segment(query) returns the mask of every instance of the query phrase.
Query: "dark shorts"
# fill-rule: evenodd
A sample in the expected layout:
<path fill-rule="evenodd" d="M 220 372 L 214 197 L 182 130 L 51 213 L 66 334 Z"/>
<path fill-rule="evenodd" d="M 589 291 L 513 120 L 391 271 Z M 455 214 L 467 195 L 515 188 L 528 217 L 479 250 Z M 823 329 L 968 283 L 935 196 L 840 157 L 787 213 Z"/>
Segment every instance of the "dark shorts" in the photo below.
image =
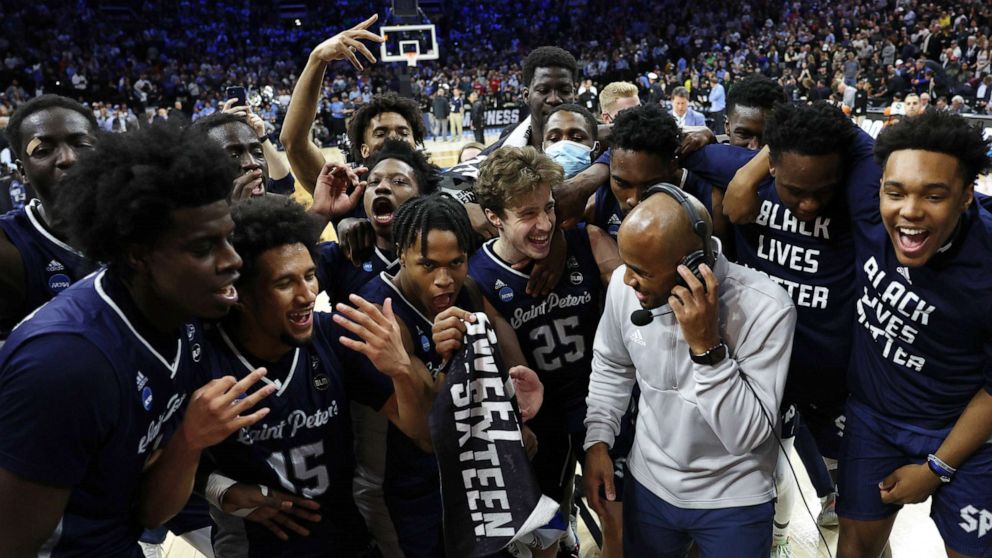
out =
<path fill-rule="evenodd" d="M 631 476 L 627 480 L 623 527 L 624 556 L 667 558 L 683 558 L 688 551 L 690 544 L 695 543 L 701 558 L 734 556 L 749 557 L 768 556 L 771 548 L 774 505 L 772 501 L 758 505 L 715 509 L 687 509 L 673 506 L 655 495 Z"/>
<path fill-rule="evenodd" d="M 869 521 L 886 518 L 899 511 L 901 506 L 882 503 L 878 483 L 897 469 L 905 465 L 924 463 L 930 453 L 936 452 L 949 431 L 930 431 L 884 418 L 862 404 L 852 400 L 848 404 L 839 473 L 837 514 L 848 519 Z M 992 556 L 992 444 L 985 444 L 960 466 L 951 483 L 938 488 L 932 499 L 931 516 L 946 545 L 957 552 L 973 556 Z"/>

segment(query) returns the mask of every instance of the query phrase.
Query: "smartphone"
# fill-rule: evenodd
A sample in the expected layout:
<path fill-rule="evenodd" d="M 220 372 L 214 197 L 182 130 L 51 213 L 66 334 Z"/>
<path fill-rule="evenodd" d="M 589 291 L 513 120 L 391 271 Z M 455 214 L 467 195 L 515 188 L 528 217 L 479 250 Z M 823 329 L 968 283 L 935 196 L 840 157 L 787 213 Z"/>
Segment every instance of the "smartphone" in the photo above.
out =
<path fill-rule="evenodd" d="M 246 89 L 242 86 L 226 87 L 226 95 L 225 100 L 230 99 L 237 99 L 233 106 L 247 106 L 247 94 Z"/>

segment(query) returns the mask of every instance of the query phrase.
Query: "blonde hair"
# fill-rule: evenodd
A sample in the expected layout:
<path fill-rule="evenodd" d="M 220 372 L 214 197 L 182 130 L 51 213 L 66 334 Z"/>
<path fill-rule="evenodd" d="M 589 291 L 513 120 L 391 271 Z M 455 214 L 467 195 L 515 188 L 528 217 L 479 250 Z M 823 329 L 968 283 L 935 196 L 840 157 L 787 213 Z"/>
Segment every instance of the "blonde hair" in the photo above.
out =
<path fill-rule="evenodd" d="M 546 185 L 552 188 L 564 182 L 564 172 L 561 166 L 547 156 L 530 146 L 520 148 L 512 147 L 504 147 L 495 151 L 482 163 L 474 191 L 480 206 L 501 216 L 505 215 L 504 210 L 514 205 L 514 201 L 535 191 L 542 186 Z"/>
<path fill-rule="evenodd" d="M 605 86 L 599 96 L 601 112 L 611 113 L 614 104 L 619 98 L 630 97 L 638 97 L 638 91 L 637 86 L 632 83 L 620 81 L 618 82 L 612 82 Z"/>

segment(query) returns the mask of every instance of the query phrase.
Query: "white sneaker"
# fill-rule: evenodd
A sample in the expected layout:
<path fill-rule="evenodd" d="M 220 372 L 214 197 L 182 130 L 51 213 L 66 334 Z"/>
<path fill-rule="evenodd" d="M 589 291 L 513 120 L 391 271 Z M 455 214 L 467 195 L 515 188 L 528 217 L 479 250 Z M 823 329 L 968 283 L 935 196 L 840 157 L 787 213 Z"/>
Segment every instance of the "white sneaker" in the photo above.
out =
<path fill-rule="evenodd" d="M 793 558 L 793 553 L 791 547 L 790 540 L 787 538 L 779 544 L 773 544 L 770 554 L 771 558 Z"/>
<path fill-rule="evenodd" d="M 824 527 L 836 527 L 839 523 L 839 519 L 836 510 L 836 493 L 832 493 L 825 497 L 821 498 L 821 511 L 818 516 L 817 521 L 817 525 Z"/>

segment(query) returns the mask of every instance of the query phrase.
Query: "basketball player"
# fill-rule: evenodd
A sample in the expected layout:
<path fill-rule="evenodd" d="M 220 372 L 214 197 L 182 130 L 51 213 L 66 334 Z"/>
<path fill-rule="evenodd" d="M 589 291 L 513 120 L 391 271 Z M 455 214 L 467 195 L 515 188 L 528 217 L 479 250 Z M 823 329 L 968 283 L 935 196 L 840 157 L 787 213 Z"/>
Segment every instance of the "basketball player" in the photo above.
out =
<path fill-rule="evenodd" d="M 850 397 L 847 404 L 837 511 L 841 518 L 838 551 L 839 558 L 880 556 L 900 507 L 932 497 L 931 514 L 949 557 L 988 556 L 992 547 L 989 534 L 989 511 L 992 507 L 992 367 L 990 361 L 992 342 L 992 216 L 989 199 L 974 192 L 976 176 L 990 169 L 989 140 L 962 118 L 933 110 L 890 126 L 879 135 L 874 152 L 883 170 L 877 205 L 871 192 L 862 192 L 856 214 L 856 322 L 851 352 Z"/>
<path fill-rule="evenodd" d="M 592 342 L 604 287 L 612 270 L 618 265 L 616 246 L 606 233 L 594 226 L 580 227 L 566 233 L 567 248 L 565 272 L 553 291 L 545 296 L 526 294 L 529 267 L 519 271 L 512 266 L 520 261 L 538 262 L 549 256 L 551 235 L 556 231 L 552 188 L 562 182 L 563 170 L 546 156 L 529 147 L 497 149 L 483 164 L 476 187 L 476 194 L 490 221 L 500 232 L 500 236 L 486 243 L 469 261 L 469 274 L 482 292 L 485 304 L 501 317 L 515 332 L 528 366 L 537 372 L 545 386 L 544 406 L 530 424 L 538 439 L 538 451 L 533 461 L 542 492 L 560 503 L 564 517 L 570 515 L 574 469 L 583 434 L 583 422 Z"/>
<path fill-rule="evenodd" d="M 74 245 L 108 267 L 72 286 L 17 327 L 0 353 L 0 424 L 5 435 L 0 438 L 0 556 L 34 556 L 43 550 L 53 556 L 87 555 L 142 556 L 137 542 L 142 526 L 153 528 L 180 510 L 187 501 L 201 450 L 264 417 L 268 409 L 251 410 L 269 388 L 235 402 L 265 371 L 254 371 L 238 383 L 228 375 L 193 392 L 195 369 L 203 358 L 201 330 L 195 319 L 221 319 L 238 299 L 233 285 L 242 262 L 227 240 L 233 229 L 228 202 L 234 170 L 216 162 L 225 159 L 223 152 L 204 136 L 184 138 L 178 131 L 158 127 L 126 134 L 105 136 L 71 170 L 55 204 Z"/>
<path fill-rule="evenodd" d="M 233 201 L 264 195 L 269 181 L 269 170 L 262 142 L 263 138 L 259 138 L 255 130 L 242 115 L 224 112 L 218 112 L 197 120 L 192 124 L 191 128 L 204 132 L 220 146 L 238 165 L 242 173 L 235 179 L 232 195 Z"/>
<path fill-rule="evenodd" d="M 39 196 L 22 209 L 0 216 L 0 330 L 0 345 L 21 319 L 94 269 L 85 256 L 67 243 L 67 234 L 51 213 L 52 204 L 65 174 L 76 162 L 79 155 L 93 148 L 99 128 L 93 113 L 72 99 L 53 95 L 44 95 L 23 103 L 11 117 L 6 132 L 19 172 Z"/>
<path fill-rule="evenodd" d="M 435 349 L 431 333 L 435 317 L 456 305 L 462 308 L 478 308 L 468 290 L 463 288 L 467 272 L 468 255 L 472 240 L 471 227 L 462 204 L 447 195 L 435 194 L 409 200 L 400 207 L 393 224 L 393 236 L 401 268 L 394 277 L 384 272 L 366 284 L 361 291 L 361 297 L 376 305 L 392 298 L 393 307 L 410 360 L 437 389 L 443 382 L 442 365 L 445 357 Z M 425 422 L 424 436 L 406 435 L 391 425 L 384 439 L 367 439 L 360 452 L 378 452 L 382 454 L 385 500 L 403 552 L 406 557 L 443 555 L 441 532 L 441 499 L 436 459 L 429 452 L 430 444 Z M 497 328 L 504 356 L 511 366 L 523 360 L 514 344 L 512 331 Z M 391 388 L 381 381 L 382 375 L 367 364 L 361 368 L 370 377 L 379 378 L 384 389 L 379 396 L 388 398 Z M 526 410 L 538 408 L 532 400 L 524 400 L 524 390 L 518 390 L 525 420 L 529 419 Z M 523 373 L 511 368 L 511 375 L 516 383 Z M 537 383 L 536 375 L 529 373 L 531 383 Z M 425 409 L 429 409 L 432 398 L 428 398 Z"/>
<path fill-rule="evenodd" d="M 315 262 L 317 227 L 301 206 L 287 198 L 268 196 L 236 204 L 231 212 L 236 226 L 233 243 L 245 262 L 236 286 L 241 296 L 235 311 L 207 332 L 207 369 L 229 371 L 240 378 L 264 363 L 268 373 L 263 383 L 276 386 L 276 391 L 263 401 L 272 411 L 261 423 L 243 430 L 208 451 L 217 471 L 243 484 L 304 496 L 319 505 L 318 516 L 299 501 L 281 517 L 267 520 L 276 525 L 257 524 L 249 514 L 242 545 L 250 556 L 367 556 L 371 540 L 351 494 L 355 463 L 348 400 L 371 390 L 361 385 L 363 379 L 341 363 L 352 356 L 337 341 L 342 332 L 333 323 L 330 314 L 313 311 L 317 290 Z M 371 337 L 357 346 L 373 359 L 377 369 L 391 378 L 397 395 L 381 408 L 396 423 L 408 416 L 406 395 L 420 393 L 411 381 L 405 352 L 396 335 L 393 351 L 371 353 L 366 349 L 379 342 L 388 348 L 389 336 Z M 380 323 L 388 324 L 391 317 L 390 303 L 385 304 L 384 315 L 367 302 L 359 308 Z M 304 536 L 286 537 L 287 530 Z"/>
<path fill-rule="evenodd" d="M 341 202 L 350 188 L 353 196 L 362 191 L 364 212 L 371 217 L 368 221 L 374 237 L 373 255 L 359 266 L 353 265 L 337 242 L 327 242 L 320 245 L 317 261 L 318 278 L 323 289 L 327 291 L 332 304 L 347 301 L 349 294 L 358 292 L 362 285 L 383 271 L 394 274 L 398 271 L 398 262 L 393 251 L 392 225 L 397 210 L 404 202 L 413 197 L 430 194 L 436 188 L 437 169 L 427 161 L 426 156 L 402 140 L 387 139 L 367 162 L 370 170 L 363 181 L 359 175 L 365 168 L 352 169 L 340 164 L 328 163 L 321 173 L 311 212 L 326 217 L 334 212 L 334 205 Z M 361 239 L 362 244 L 370 241 Z"/>

